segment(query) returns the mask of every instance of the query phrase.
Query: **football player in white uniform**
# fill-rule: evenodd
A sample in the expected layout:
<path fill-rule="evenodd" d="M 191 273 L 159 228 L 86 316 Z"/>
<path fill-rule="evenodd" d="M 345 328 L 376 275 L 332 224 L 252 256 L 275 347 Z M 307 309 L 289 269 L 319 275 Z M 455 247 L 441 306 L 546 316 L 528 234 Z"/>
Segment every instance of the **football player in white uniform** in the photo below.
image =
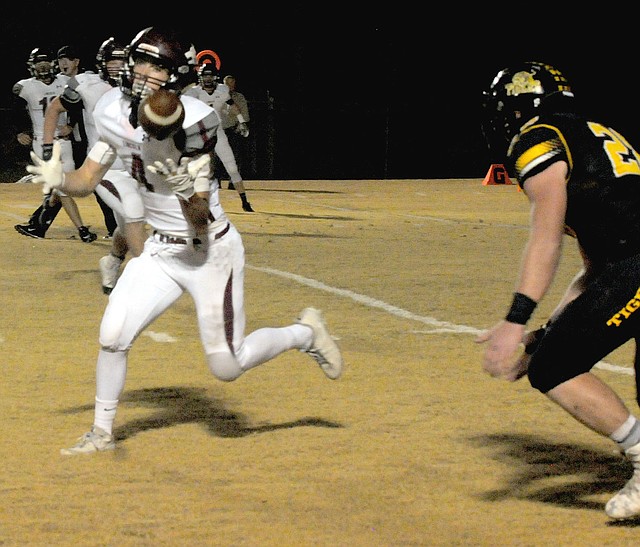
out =
<path fill-rule="evenodd" d="M 43 137 L 45 113 L 48 106 L 63 90 L 69 79 L 66 75 L 57 73 L 56 58 L 51 51 L 41 48 L 35 48 L 31 52 L 27 62 L 31 77 L 17 82 L 13 87 L 14 96 L 24 102 L 30 118 L 32 134 L 21 132 L 17 135 L 17 139 L 22 145 L 31 146 L 36 155 L 43 158 Z M 77 207 L 73 199 L 58 191 L 54 194 L 46 196 L 42 204 L 31 216 L 27 225 L 15 224 L 15 229 L 23 235 L 42 239 L 63 205 L 76 226 L 82 241 L 87 243 L 95 240 L 97 236 L 84 225 Z M 67 115 L 61 114 L 56 121 L 56 138 L 60 143 L 64 171 L 74 169 L 73 153 L 69 135 L 73 129 L 67 124 Z M 48 151 L 44 151 L 44 157 L 48 156 Z"/>
<path fill-rule="evenodd" d="M 118 228 L 114 231 L 111 252 L 100 259 L 99 265 L 101 273 L 103 293 L 109 294 L 115 285 L 122 264 L 129 249 L 133 256 L 138 256 L 142 251 L 147 235 L 144 217 L 144 206 L 137 188 L 138 183 L 126 170 L 121 160 L 117 159 L 94 191 L 114 212 Z M 51 103 L 45 116 L 44 138 L 45 148 L 52 148 L 56 121 L 59 113 L 68 112 L 78 118 L 83 117 L 89 150 L 99 140 L 92 111 L 102 95 L 118 85 L 126 59 L 125 48 L 116 43 L 114 38 L 110 37 L 101 44 L 96 55 L 97 73 L 84 72 L 75 76 L 70 79 L 62 94 Z"/>
<path fill-rule="evenodd" d="M 84 123 L 84 116 L 81 109 L 77 112 L 69 112 L 68 121 L 73 130 L 69 136 L 72 145 L 75 168 L 80 166 L 86 157 L 87 152 L 90 147 L 88 140 Z M 58 49 L 57 58 L 58 67 L 60 72 L 72 78 L 80 74 L 88 73 L 92 73 L 81 68 L 81 62 L 80 57 L 76 49 L 73 46 L 65 45 Z M 103 214 L 105 226 L 109 234 L 104 239 L 111 239 L 116 228 L 117 224 L 113 210 L 106 204 L 98 194 L 94 192 L 94 196 Z"/>
<path fill-rule="evenodd" d="M 219 82 L 219 73 L 214 63 L 204 63 L 197 68 L 198 78 L 198 84 L 190 87 L 185 91 L 185 95 L 189 95 L 197 98 L 215 109 L 221 119 L 230 111 L 242 118 L 238 108 L 233 103 L 228 86 Z M 221 123 L 218 132 L 215 153 L 222 162 L 230 178 L 230 189 L 235 188 L 241 198 L 243 211 L 254 212 L 246 196 L 246 192 L 233 151 Z"/>
<path fill-rule="evenodd" d="M 52 159 L 46 162 L 32 154 L 33 164 L 27 168 L 45 188 L 61 188 L 75 195 L 87 195 L 103 178 L 117 156 L 139 182 L 147 221 L 153 231 L 141 255 L 129 260 L 111 294 L 101 322 L 96 375 L 96 394 L 93 426 L 73 447 L 60 450 L 63 455 L 87 454 L 116 448 L 113 427 L 119 400 L 125 385 L 128 353 L 139 334 L 187 291 L 194 300 L 201 340 L 209 369 L 216 378 L 227 383 L 288 350 L 297 349 L 310 354 L 328 378 L 337 379 L 342 374 L 343 362 L 339 348 L 329 333 L 321 313 L 314 308 L 304 308 L 295 323 L 285 327 L 258 329 L 245 337 L 244 284 L 244 249 L 242 239 L 219 203 L 217 186 L 211 183 L 209 169 L 219 123 L 217 112 L 198 100 L 187 96 L 181 98 L 185 114 L 183 125 L 175 134 L 159 141 L 146 134 L 137 119 L 138 105 L 145 97 L 161 87 L 179 93 L 181 75 L 189 70 L 187 58 L 193 52 L 172 32 L 149 27 L 138 34 L 128 47 L 128 58 L 120 88 L 110 90 L 100 98 L 93 113 L 99 137 L 80 169 L 63 174 L 59 153 L 59 142 L 55 141 Z"/>

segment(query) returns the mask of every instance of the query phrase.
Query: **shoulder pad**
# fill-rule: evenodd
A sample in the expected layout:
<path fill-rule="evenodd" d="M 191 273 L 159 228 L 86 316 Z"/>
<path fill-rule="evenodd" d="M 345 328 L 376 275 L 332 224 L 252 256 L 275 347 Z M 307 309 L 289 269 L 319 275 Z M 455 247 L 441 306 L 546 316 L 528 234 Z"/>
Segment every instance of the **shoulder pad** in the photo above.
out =
<path fill-rule="evenodd" d="M 215 110 L 211 109 L 210 113 L 195 123 L 184 128 L 185 137 L 184 154 L 189 156 L 201 153 L 212 152 L 217 142 L 217 132 L 220 123 L 219 118 Z"/>
<path fill-rule="evenodd" d="M 68 106 L 77 106 L 82 104 L 82 99 L 80 95 L 75 89 L 67 85 L 60 96 L 60 99 L 64 107 L 68 109 Z"/>

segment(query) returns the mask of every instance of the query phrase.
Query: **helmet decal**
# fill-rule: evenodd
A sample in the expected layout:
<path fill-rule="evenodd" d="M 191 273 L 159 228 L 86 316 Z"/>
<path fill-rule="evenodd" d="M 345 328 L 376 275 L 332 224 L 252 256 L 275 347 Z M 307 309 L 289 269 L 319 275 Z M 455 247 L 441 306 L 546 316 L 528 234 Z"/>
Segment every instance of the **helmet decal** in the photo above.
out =
<path fill-rule="evenodd" d="M 521 71 L 514 74 L 511 82 L 504 85 L 507 95 L 514 96 L 524 93 L 542 93 L 542 87 L 540 81 L 535 79 L 533 73 Z"/>
<path fill-rule="evenodd" d="M 550 110 L 558 109 L 562 110 L 573 109 L 573 94 L 570 84 L 561 71 L 548 64 L 539 62 L 523 62 L 512 67 L 501 69 L 493 79 L 490 86 L 482 93 L 482 130 L 492 155 L 492 163 L 504 163 L 509 144 L 524 124 L 539 114 L 541 109 Z"/>

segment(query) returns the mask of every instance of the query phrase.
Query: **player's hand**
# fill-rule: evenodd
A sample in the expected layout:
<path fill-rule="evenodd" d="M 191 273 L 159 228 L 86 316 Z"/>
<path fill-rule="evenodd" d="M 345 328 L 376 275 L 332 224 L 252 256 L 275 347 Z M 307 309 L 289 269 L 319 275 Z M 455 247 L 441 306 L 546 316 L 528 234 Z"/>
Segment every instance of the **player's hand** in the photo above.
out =
<path fill-rule="evenodd" d="M 179 165 L 172 159 L 167 159 L 165 162 L 157 161 L 146 167 L 151 172 L 158 175 L 164 176 L 166 182 L 174 193 L 186 201 L 195 194 L 194 185 L 194 180 L 189 176 L 188 169 L 189 158 L 182 158 Z"/>
<path fill-rule="evenodd" d="M 31 159 L 34 165 L 27 165 L 26 169 L 29 173 L 34 174 L 33 183 L 43 183 L 42 193 L 49 194 L 54 190 L 62 187 L 64 180 L 63 168 L 61 158 L 61 150 L 59 141 L 55 141 L 53 145 L 51 158 L 47 161 L 38 157 L 32 150 L 30 153 Z"/>
<path fill-rule="evenodd" d="M 32 142 L 32 136 L 26 133 L 18 133 L 17 135 L 17 139 L 20 144 L 24 146 L 31 146 Z"/>
<path fill-rule="evenodd" d="M 235 131 L 245 138 L 249 136 L 249 129 L 247 124 L 245 123 L 238 123 L 238 124 L 235 129 Z"/>
<path fill-rule="evenodd" d="M 157 161 L 146 167 L 151 172 L 165 177 L 166 182 L 175 194 L 185 200 L 189 200 L 194 194 L 196 190 L 194 186 L 196 180 L 201 174 L 201 170 L 210 163 L 210 156 L 204 155 L 195 160 L 185 157 L 181 158 L 179 165 L 171 158 L 167 159 L 165 162 Z"/>
<path fill-rule="evenodd" d="M 531 355 L 523 352 L 517 360 L 513 363 L 512 379 L 509 381 L 515 381 L 525 376 L 528 372 L 529 362 L 531 359 Z"/>
<path fill-rule="evenodd" d="M 536 350 L 546 331 L 548 325 L 544 325 L 533 331 L 527 331 L 524 333 L 521 341 L 524 346 L 524 350 L 518 359 L 513 363 L 512 374 L 513 381 L 517 380 L 524 376 L 528 373 L 529 364 L 532 355 Z"/>
<path fill-rule="evenodd" d="M 58 128 L 58 137 L 65 138 L 70 137 L 73 131 L 73 127 L 67 124 L 64 125 Z"/>
<path fill-rule="evenodd" d="M 483 369 L 493 377 L 500 378 L 513 382 L 522 377 L 526 372 L 528 365 L 528 359 L 514 361 L 514 355 L 522 342 L 525 332 L 525 326 L 509 322 L 503 320 L 491 329 L 479 335 L 476 339 L 476 343 L 488 343 L 483 360 Z"/>

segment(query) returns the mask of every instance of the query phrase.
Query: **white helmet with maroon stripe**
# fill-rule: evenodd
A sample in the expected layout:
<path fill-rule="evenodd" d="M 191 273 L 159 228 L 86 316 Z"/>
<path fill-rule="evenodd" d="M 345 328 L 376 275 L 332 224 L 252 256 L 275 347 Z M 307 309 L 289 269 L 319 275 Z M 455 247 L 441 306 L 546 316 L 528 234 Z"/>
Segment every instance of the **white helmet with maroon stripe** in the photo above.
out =
<path fill-rule="evenodd" d="M 179 94 L 183 86 L 184 79 L 192 70 L 193 62 L 191 58 L 195 59 L 195 48 L 189 43 L 183 40 L 175 31 L 162 29 L 155 27 L 149 27 L 139 32 L 126 49 L 127 60 L 121 82 L 121 89 L 125 95 L 138 102 L 151 93 L 151 88 L 147 87 L 145 79 L 134 79 L 133 69 L 136 61 L 147 61 L 167 70 L 169 74 L 167 82 L 158 82 L 162 88 Z"/>

